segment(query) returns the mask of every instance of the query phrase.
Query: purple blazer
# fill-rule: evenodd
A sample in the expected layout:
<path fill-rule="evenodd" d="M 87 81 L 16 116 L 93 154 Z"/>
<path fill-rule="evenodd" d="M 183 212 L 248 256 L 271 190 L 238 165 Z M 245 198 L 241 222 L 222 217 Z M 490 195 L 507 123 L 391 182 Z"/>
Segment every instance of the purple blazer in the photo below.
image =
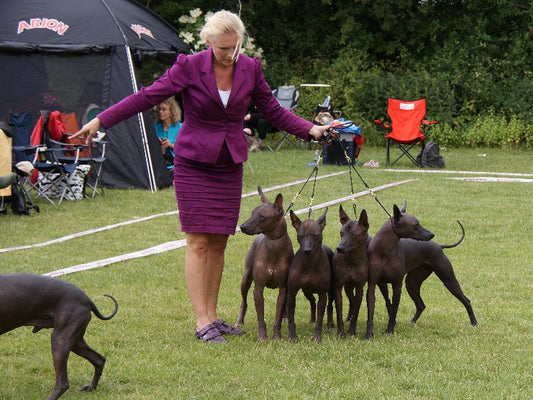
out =
<path fill-rule="evenodd" d="M 157 80 L 151 86 L 143 88 L 97 115 L 102 125 L 107 128 L 142 111 L 145 111 L 178 92 L 182 93 L 185 120 L 175 143 L 174 151 L 177 155 L 191 160 L 208 163 L 215 163 L 225 140 L 234 163 L 241 163 L 247 160 L 247 142 L 243 132 L 243 120 L 250 102 L 254 103 L 274 126 L 308 141 L 308 132 L 314 124 L 299 117 L 279 105 L 265 79 L 259 59 L 251 58 L 241 54 L 235 64 L 232 88 L 227 107 L 224 107 L 217 89 L 212 63 L 212 50 L 208 49 L 191 55 L 179 55 L 173 65 Z"/>

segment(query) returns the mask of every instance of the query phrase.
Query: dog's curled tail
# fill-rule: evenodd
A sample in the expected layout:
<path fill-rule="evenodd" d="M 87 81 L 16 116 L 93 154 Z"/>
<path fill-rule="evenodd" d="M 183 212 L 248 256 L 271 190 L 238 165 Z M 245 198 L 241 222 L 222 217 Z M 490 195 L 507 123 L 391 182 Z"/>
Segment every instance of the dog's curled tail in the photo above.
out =
<path fill-rule="evenodd" d="M 94 303 L 93 301 L 93 304 L 92 311 L 99 319 L 104 320 L 108 320 L 112 318 L 117 313 L 118 309 L 118 303 L 115 298 L 110 295 L 106 294 L 103 295 L 109 298 L 114 302 L 115 306 L 115 307 L 112 313 L 107 316 L 102 315 Z"/>
<path fill-rule="evenodd" d="M 456 243 L 449 245 L 440 245 L 441 249 L 453 248 L 454 247 L 458 246 L 463 240 L 465 236 L 465 230 L 463 226 L 460 221 L 457 220 L 458 223 L 461 228 L 462 232 L 462 235 L 460 239 Z"/>

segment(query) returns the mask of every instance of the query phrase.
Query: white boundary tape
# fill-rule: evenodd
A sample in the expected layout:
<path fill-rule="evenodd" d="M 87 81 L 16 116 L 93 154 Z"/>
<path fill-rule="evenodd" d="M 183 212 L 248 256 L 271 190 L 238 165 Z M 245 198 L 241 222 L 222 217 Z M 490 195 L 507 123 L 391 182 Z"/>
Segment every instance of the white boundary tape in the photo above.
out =
<path fill-rule="evenodd" d="M 43 274 L 46 276 L 55 277 L 77 272 L 103 267 L 111 264 L 128 260 L 139 258 L 172 250 L 186 246 L 185 245 L 185 239 L 168 242 L 149 248 L 131 253 L 123 254 L 118 256 L 77 265 L 62 269 Z"/>
<path fill-rule="evenodd" d="M 533 179 L 519 178 L 492 177 L 453 177 L 451 178 L 447 178 L 447 179 L 464 181 L 487 182 L 498 182 L 529 183 L 533 183 Z"/>
<path fill-rule="evenodd" d="M 0 248 L 0 253 L 1 253 L 32 248 L 37 248 L 59 243 L 85 236 L 104 231 L 128 225 L 146 221 L 157 218 L 178 214 L 177 210 L 168 212 L 156 214 L 140 218 L 136 218 L 131 220 L 125 221 L 118 223 L 72 234 L 48 241 L 34 244 L 17 246 L 6 248 Z M 263 192 L 267 192 L 279 189 L 281 188 L 293 186 L 305 182 L 305 180 L 300 180 L 278 185 L 263 189 Z M 347 171 L 343 171 L 317 177 L 317 179 L 323 179 L 347 173 Z M 258 194 L 257 190 L 242 195 L 243 198 Z"/>
<path fill-rule="evenodd" d="M 135 219 L 122 222 L 102 227 L 76 233 L 48 241 L 34 244 L 5 248 L 0 249 L 0 253 L 10 252 L 11 251 L 42 247 L 71 240 L 77 238 L 96 233 L 132 224 L 149 220 L 160 217 L 165 216 L 173 215 L 178 213 L 178 211 L 171 211 L 173 212 L 168 212 Z"/>
<path fill-rule="evenodd" d="M 186 246 L 186 241 L 184 239 L 165 243 L 146 249 L 109 258 L 81 264 L 58 270 L 43 274 L 43 275 L 54 277 L 106 266 L 115 263 L 156 254 L 180 248 Z M 416 180 L 417 179 L 410 179 L 391 183 L 379 186 L 372 189 L 356 193 L 356 194 L 334 200 L 314 206 L 311 210 L 317 210 L 355 198 L 361 197 L 378 191 L 397 186 Z M 295 214 L 301 214 L 307 212 L 308 208 L 295 211 Z M 241 232 L 237 226 L 236 232 Z M 275 189 L 269 188 L 269 191 Z M 253 192 L 253 194 L 258 192 Z"/>
<path fill-rule="evenodd" d="M 419 169 L 418 170 L 412 169 L 407 170 L 401 169 L 374 169 L 375 171 L 394 172 L 424 173 L 443 174 L 449 174 L 472 175 L 507 176 L 532 177 L 533 177 L 533 174 L 529 173 L 516 173 L 494 172 L 466 171 L 441 170 Z"/>

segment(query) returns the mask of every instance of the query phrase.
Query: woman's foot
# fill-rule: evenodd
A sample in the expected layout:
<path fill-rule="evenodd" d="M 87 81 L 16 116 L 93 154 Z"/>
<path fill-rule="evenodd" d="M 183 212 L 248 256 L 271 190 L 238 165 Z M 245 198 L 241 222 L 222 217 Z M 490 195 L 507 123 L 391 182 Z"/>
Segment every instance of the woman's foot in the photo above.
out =
<path fill-rule="evenodd" d="M 212 323 L 207 325 L 203 328 L 196 332 L 196 337 L 200 340 L 206 342 L 213 342 L 224 343 L 227 341 L 223 337 L 220 331 L 214 323 Z"/>
<path fill-rule="evenodd" d="M 221 334 L 236 335 L 241 335 L 245 333 L 245 332 L 237 328 L 226 323 L 224 320 L 218 319 L 212 323 L 219 331 Z"/>

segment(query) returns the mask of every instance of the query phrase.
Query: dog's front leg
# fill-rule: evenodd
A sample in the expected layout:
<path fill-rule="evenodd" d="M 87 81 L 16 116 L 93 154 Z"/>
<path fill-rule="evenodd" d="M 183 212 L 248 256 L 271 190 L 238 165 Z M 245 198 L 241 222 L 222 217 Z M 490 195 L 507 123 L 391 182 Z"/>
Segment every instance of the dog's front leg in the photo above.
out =
<path fill-rule="evenodd" d="M 314 336 L 314 341 L 317 343 L 321 343 L 322 339 L 322 330 L 323 322 L 327 301 L 327 292 L 322 292 L 318 294 L 317 315 Z"/>
<path fill-rule="evenodd" d="M 244 320 L 247 309 L 247 294 L 250 288 L 253 281 L 252 271 L 252 267 L 249 263 L 247 258 L 245 268 L 240 288 L 242 300 L 241 301 L 240 312 L 235 326 L 241 329 L 244 325 Z"/>
<path fill-rule="evenodd" d="M 336 287 L 335 294 L 335 298 L 336 310 L 338 337 L 343 338 L 345 337 L 344 326 L 344 321 L 342 315 L 342 288 L 340 287 Z"/>
<path fill-rule="evenodd" d="M 373 321 L 375 306 L 375 290 L 376 282 L 369 282 L 368 285 L 366 298 L 367 302 L 367 328 L 366 333 L 364 339 L 370 339 L 373 335 Z"/>
<path fill-rule="evenodd" d="M 354 299 L 353 314 L 350 322 L 349 333 L 351 336 L 355 336 L 356 332 L 356 327 L 358 316 L 362 302 L 363 293 L 364 287 L 364 283 L 360 284 L 360 283 L 356 285 L 355 299 L 354 297 Z"/>
<path fill-rule="evenodd" d="M 400 302 L 403 279 L 397 281 L 392 283 L 392 302 L 391 311 L 389 315 L 389 319 L 387 328 L 385 333 L 393 334 L 396 323 L 397 314 Z"/>
<path fill-rule="evenodd" d="M 273 338 L 277 340 L 281 339 L 281 327 L 283 315 L 286 308 L 287 290 L 285 286 L 279 288 L 279 291 L 277 299 L 276 308 L 275 320 L 273 328 Z"/>
<path fill-rule="evenodd" d="M 291 342 L 296 343 L 298 340 L 296 333 L 295 324 L 295 304 L 297 291 L 288 288 L 287 295 L 287 306 L 288 328 L 288 337 Z"/>
<path fill-rule="evenodd" d="M 308 299 L 310 306 L 310 316 L 309 323 L 314 323 L 316 320 L 316 301 L 314 296 L 312 293 L 308 293 L 304 292 L 304 296 Z"/>
<path fill-rule="evenodd" d="M 258 341 L 262 341 L 267 339 L 266 329 L 266 325 L 264 317 L 264 295 L 263 297 L 264 287 L 260 286 L 256 283 L 254 287 L 254 292 L 253 290 L 254 297 L 254 301 L 257 315 L 258 327 Z"/>

